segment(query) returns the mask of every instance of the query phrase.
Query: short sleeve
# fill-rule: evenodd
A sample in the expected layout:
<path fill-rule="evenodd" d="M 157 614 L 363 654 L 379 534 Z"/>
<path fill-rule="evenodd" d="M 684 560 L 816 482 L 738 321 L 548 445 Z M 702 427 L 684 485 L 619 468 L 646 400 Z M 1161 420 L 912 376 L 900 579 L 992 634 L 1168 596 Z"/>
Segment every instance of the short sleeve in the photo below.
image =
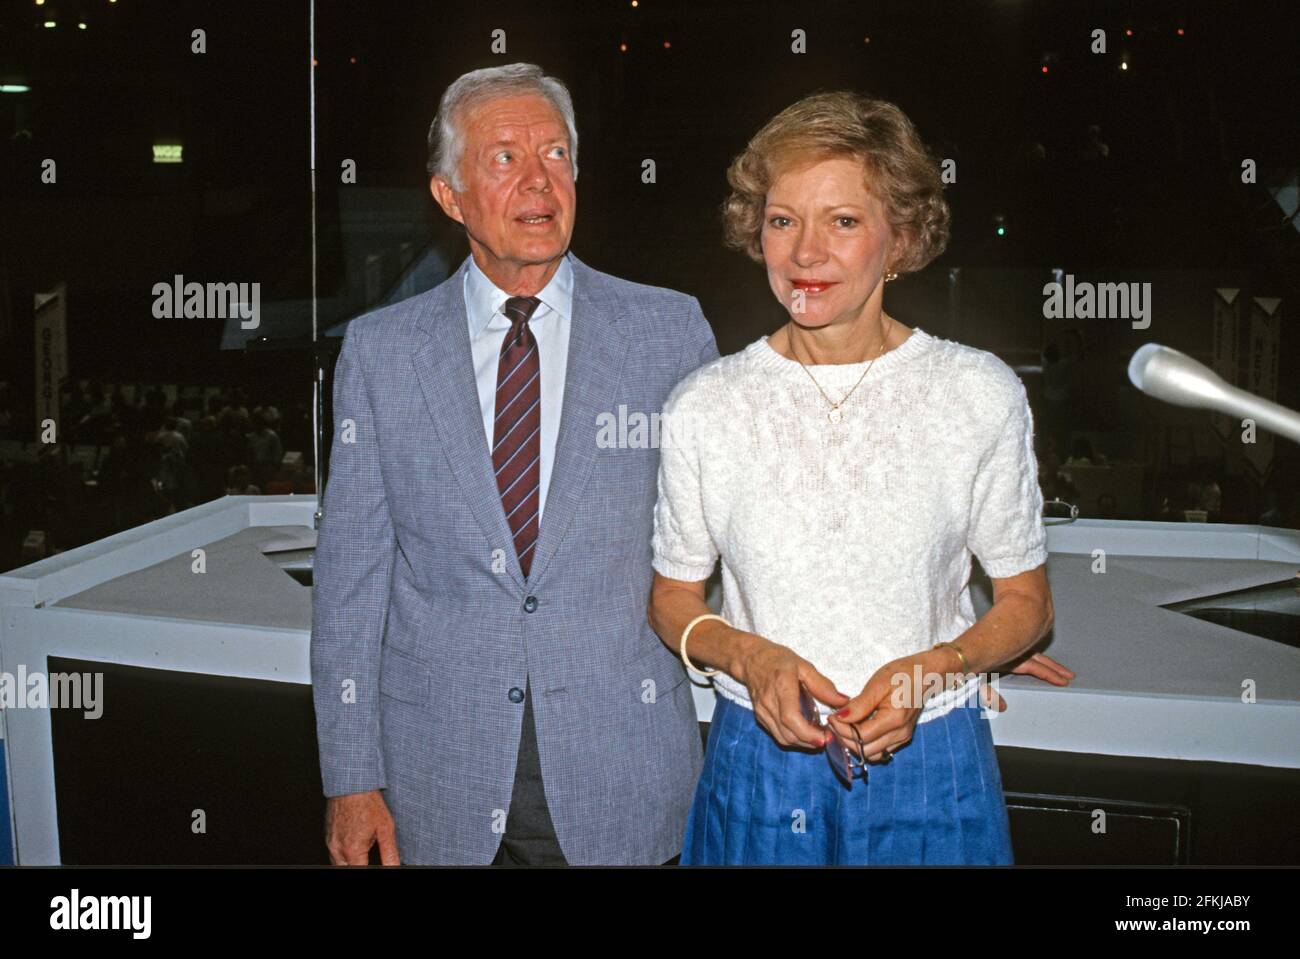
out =
<path fill-rule="evenodd" d="M 1046 531 L 1042 521 L 1043 499 L 1038 480 L 1038 470 L 1033 448 L 1033 418 L 1023 386 L 1016 377 L 1012 407 L 989 448 L 982 457 L 974 483 L 967 545 L 991 578 L 1007 578 L 1043 565 L 1047 558 Z"/>
<path fill-rule="evenodd" d="M 720 555 L 705 522 L 699 451 L 699 420 L 687 413 L 679 401 L 682 389 L 681 383 L 665 403 L 658 479 L 658 498 L 655 506 L 652 545 L 652 567 L 664 577 L 690 582 L 705 581 L 712 573 Z"/>

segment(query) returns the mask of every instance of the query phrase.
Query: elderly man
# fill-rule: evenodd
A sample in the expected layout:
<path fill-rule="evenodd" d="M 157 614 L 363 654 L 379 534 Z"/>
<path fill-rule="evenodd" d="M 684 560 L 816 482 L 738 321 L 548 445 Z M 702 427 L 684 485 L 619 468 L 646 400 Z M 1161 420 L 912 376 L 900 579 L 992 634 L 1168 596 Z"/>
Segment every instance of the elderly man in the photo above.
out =
<path fill-rule="evenodd" d="M 466 73 L 447 89 L 429 134 L 431 191 L 444 212 L 465 226 L 471 256 L 437 288 L 351 322 L 336 368 L 332 454 L 316 554 L 311 662 L 330 854 L 334 863 L 365 864 L 375 842 L 383 863 L 661 864 L 676 857 L 703 758 L 689 684 L 680 661 L 659 641 L 646 619 L 658 450 L 609 447 L 598 439 L 598 421 L 625 410 L 652 416 L 680 378 L 718 355 L 712 333 L 694 297 L 615 278 L 586 266 L 568 251 L 576 210 L 577 136 L 570 97 L 562 83 L 527 63 Z"/>

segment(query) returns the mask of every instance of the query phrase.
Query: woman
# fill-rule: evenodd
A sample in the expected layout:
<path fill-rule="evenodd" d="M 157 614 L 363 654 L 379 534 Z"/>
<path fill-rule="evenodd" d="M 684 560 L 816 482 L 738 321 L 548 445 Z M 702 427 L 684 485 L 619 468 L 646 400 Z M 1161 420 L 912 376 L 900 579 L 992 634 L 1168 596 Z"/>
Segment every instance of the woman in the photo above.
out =
<path fill-rule="evenodd" d="M 937 168 L 907 118 L 892 104 L 845 92 L 817 94 L 791 106 L 766 125 L 731 166 L 724 218 L 728 243 L 765 265 L 771 289 L 791 317 L 777 332 L 697 370 L 677 386 L 665 406 L 653 562 L 656 572 L 650 615 L 657 632 L 697 672 L 716 670 L 717 705 L 681 859 L 682 864 L 1011 863 L 1006 809 L 990 731 L 978 708 L 979 673 L 1007 667 L 1043 637 L 1053 621 L 1030 412 L 1021 381 L 994 355 L 912 329 L 882 311 L 883 283 L 927 265 L 946 245 L 949 217 Z M 994 582 L 994 605 L 977 623 L 967 587 L 973 553 Z M 1033 656 L 1013 668 L 1064 685 L 1072 674 L 1045 656 Z M 867 761 L 856 779 L 839 780 L 826 759 L 843 755 L 842 743 Z M 704 603 L 704 583 L 722 558 L 723 614 L 715 618 Z"/>

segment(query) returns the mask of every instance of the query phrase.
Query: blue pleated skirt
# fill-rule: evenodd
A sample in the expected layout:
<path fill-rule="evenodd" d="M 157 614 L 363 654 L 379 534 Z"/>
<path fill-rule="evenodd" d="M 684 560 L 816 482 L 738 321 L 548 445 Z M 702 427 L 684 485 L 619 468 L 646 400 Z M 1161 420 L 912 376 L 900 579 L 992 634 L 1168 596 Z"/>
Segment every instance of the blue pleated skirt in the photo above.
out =
<path fill-rule="evenodd" d="M 758 723 L 752 710 L 717 695 L 701 776 L 688 819 L 681 865 L 1013 865 L 1007 810 L 991 732 L 976 698 L 931 721 L 917 724 L 911 742 L 896 752 L 892 763 L 868 763 L 866 780 L 856 779 L 850 791 L 835 777 L 823 753 L 779 746 Z"/>

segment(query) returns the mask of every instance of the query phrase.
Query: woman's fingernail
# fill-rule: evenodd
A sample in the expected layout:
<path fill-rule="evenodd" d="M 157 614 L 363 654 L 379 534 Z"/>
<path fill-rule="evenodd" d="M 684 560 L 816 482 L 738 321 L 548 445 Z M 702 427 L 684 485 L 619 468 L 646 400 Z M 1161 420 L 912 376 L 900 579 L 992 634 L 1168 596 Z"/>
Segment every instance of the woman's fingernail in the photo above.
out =
<path fill-rule="evenodd" d="M 838 718 L 847 718 L 849 714 L 849 710 L 850 709 L 846 708 L 841 710 L 835 714 Z"/>

